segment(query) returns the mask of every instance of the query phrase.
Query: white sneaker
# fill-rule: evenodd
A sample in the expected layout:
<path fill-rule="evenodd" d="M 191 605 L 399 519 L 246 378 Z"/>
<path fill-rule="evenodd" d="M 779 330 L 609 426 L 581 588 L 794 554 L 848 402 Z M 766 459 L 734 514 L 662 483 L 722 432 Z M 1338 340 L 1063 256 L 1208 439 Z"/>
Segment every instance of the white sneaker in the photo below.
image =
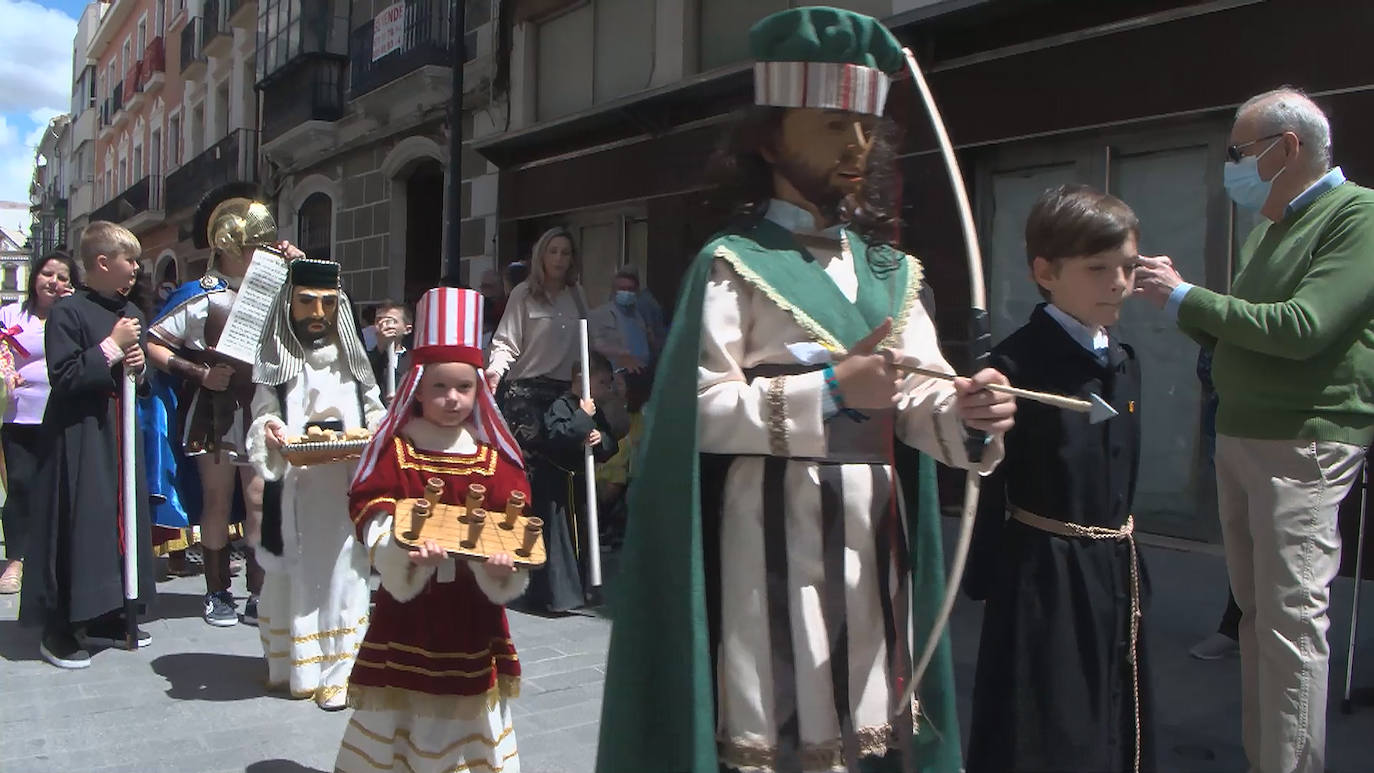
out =
<path fill-rule="evenodd" d="M 1189 650 L 1190 656 L 1196 659 L 1207 661 L 1218 660 L 1239 655 L 1239 645 L 1237 641 L 1220 633 L 1213 633 L 1199 642 Z"/>

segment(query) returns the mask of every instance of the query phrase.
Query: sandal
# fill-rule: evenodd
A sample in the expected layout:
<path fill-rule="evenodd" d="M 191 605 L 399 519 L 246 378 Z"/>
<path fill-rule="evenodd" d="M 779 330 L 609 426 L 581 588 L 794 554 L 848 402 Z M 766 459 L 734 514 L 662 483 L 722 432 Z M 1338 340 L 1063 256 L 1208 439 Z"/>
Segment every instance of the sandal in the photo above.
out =
<path fill-rule="evenodd" d="M 0 594 L 6 595 L 10 595 L 19 593 L 22 585 L 23 565 L 22 561 L 18 560 L 14 560 L 9 563 L 2 574 L 0 574 Z"/>

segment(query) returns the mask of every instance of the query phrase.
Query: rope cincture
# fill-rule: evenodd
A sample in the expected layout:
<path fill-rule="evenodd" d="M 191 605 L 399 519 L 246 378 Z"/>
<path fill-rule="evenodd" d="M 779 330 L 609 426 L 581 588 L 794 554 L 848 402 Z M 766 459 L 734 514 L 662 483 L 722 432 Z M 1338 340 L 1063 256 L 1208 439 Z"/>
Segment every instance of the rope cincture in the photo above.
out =
<path fill-rule="evenodd" d="M 1082 538 L 1097 541 L 1115 540 L 1128 542 L 1130 550 L 1130 591 L 1131 595 L 1130 638 L 1128 659 L 1131 665 L 1135 736 L 1134 759 L 1134 772 L 1139 773 L 1141 765 L 1141 746 L 1142 740 L 1138 652 L 1139 628 L 1142 615 L 1141 605 L 1138 549 L 1133 534 L 1134 528 L 1133 515 L 1129 515 L 1124 525 L 1118 529 L 1094 526 L 1087 526 L 1044 517 L 1013 506 L 1010 511 L 1013 519 L 1038 530 L 1062 536 Z"/>

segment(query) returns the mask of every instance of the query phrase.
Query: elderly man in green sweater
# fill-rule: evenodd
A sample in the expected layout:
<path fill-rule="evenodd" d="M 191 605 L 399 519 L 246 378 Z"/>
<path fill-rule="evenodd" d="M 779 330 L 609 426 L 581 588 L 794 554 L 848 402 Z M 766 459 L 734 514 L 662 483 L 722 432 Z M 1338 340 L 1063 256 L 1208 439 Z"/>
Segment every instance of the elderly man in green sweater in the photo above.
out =
<path fill-rule="evenodd" d="M 1329 647 L 1327 643 L 1329 587 L 1337 573 L 1341 547 L 1336 508 L 1351 488 L 1374 428 L 1374 191 L 1346 181 L 1340 169 L 1330 167 L 1330 129 L 1323 111 L 1300 92 L 1287 88 L 1255 96 L 1238 109 L 1230 137 L 1224 184 L 1237 205 L 1257 210 L 1269 221 L 1257 227 L 1243 246 L 1243 268 L 1234 278 L 1231 296 L 1184 282 L 1166 257 L 1142 259 L 1135 291 L 1176 317 L 1180 328 L 1214 351 L 1213 376 L 1219 400 L 1215 457 L 1219 508 L 1231 584 L 1244 617 L 1239 628 L 1242 664 L 1243 742 L 1252 770 L 1261 773 L 1322 773 L 1324 766 Z"/>

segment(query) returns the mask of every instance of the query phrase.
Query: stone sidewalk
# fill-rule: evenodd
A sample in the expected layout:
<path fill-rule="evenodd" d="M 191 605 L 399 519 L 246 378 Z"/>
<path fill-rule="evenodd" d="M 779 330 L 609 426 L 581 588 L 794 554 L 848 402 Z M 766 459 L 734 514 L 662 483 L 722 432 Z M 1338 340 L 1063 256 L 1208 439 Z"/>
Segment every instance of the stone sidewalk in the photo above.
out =
<path fill-rule="evenodd" d="M 330 770 L 349 713 L 326 713 L 307 703 L 263 693 L 264 674 L 256 631 L 246 626 L 215 630 L 200 621 L 200 577 L 161 583 L 157 619 L 148 624 L 154 643 L 135 654 L 112 650 L 97 653 L 90 669 L 68 673 L 39 660 L 36 633 L 17 627 L 17 597 L 0 597 L 0 773 L 219 773 L 305 773 Z M 1154 546 L 1143 549 L 1155 592 L 1147 624 L 1157 692 L 1160 773 L 1235 773 L 1245 769 L 1239 742 L 1238 661 L 1206 662 L 1189 659 L 1186 648 L 1214 628 L 1226 595 L 1224 565 L 1214 551 L 1189 552 Z M 593 768 L 609 623 L 596 617 L 539 618 L 511 612 L 511 625 L 526 673 L 522 696 L 513 703 L 523 771 L 527 773 L 589 773 Z M 1374 707 L 1346 716 L 1339 712 L 1352 586 L 1344 579 L 1334 588 L 1331 639 L 1333 652 L 1328 754 L 1328 773 L 1365 773 L 1374 754 Z M 967 725 L 981 608 L 961 600 L 952 625 L 962 720 Z M 1374 617 L 1366 617 L 1357 685 L 1374 685 Z"/>

